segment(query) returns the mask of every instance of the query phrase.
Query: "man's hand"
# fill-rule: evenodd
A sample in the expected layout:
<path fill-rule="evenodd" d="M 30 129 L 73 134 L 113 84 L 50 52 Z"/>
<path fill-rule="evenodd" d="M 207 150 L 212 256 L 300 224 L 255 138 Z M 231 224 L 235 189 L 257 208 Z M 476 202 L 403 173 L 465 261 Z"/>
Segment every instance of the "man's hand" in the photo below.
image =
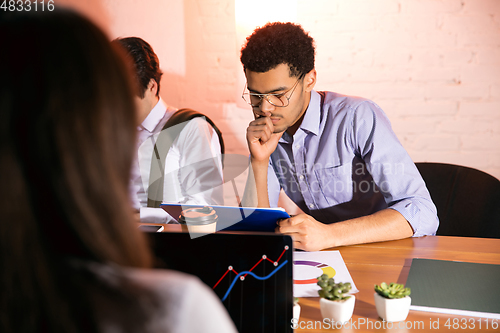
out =
<path fill-rule="evenodd" d="M 294 248 L 309 251 L 316 251 L 334 246 L 330 235 L 330 226 L 319 222 L 309 215 L 305 214 L 300 214 L 290 218 L 280 221 L 275 231 L 292 236 Z"/>
<path fill-rule="evenodd" d="M 384 209 L 373 214 L 349 220 L 328 224 L 323 224 L 307 214 L 301 214 L 279 222 L 276 231 L 281 233 L 288 234 L 294 239 L 294 247 L 300 249 L 308 251 L 315 251 L 333 247 L 382 241 L 395 240 L 413 236 L 413 229 L 407 220 L 398 211 L 391 209 Z"/>
<path fill-rule="evenodd" d="M 278 133 L 273 133 L 274 127 L 270 117 L 260 117 L 249 123 L 247 130 L 247 141 L 251 156 L 254 161 L 267 164 L 270 156 L 276 148 L 279 140 L 284 132 Z"/>

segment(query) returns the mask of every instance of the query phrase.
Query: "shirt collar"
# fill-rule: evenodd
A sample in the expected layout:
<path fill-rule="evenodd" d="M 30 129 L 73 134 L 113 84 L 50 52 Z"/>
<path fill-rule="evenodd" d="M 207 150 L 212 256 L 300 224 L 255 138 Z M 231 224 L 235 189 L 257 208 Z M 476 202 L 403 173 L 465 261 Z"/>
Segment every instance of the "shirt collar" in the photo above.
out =
<path fill-rule="evenodd" d="M 299 128 L 300 129 L 308 133 L 311 133 L 315 135 L 319 134 L 320 130 L 321 110 L 320 111 L 321 103 L 321 98 L 320 94 L 313 90 L 311 92 L 311 96 L 309 104 L 305 112 L 304 117 L 301 124 Z M 284 142 L 290 142 L 292 138 L 289 138 L 288 133 L 285 132 L 282 138 Z"/>
<path fill-rule="evenodd" d="M 310 101 L 308 107 L 305 112 L 303 120 L 299 128 L 307 132 L 313 133 L 314 135 L 318 135 L 320 130 L 320 112 L 321 96 L 316 91 L 312 90 L 311 95 Z"/>
<path fill-rule="evenodd" d="M 144 121 L 142 122 L 141 127 L 148 131 L 149 132 L 153 132 L 155 128 L 162 119 L 164 116 L 167 109 L 167 106 L 160 96 L 160 98 L 158 102 L 150 112 Z"/>

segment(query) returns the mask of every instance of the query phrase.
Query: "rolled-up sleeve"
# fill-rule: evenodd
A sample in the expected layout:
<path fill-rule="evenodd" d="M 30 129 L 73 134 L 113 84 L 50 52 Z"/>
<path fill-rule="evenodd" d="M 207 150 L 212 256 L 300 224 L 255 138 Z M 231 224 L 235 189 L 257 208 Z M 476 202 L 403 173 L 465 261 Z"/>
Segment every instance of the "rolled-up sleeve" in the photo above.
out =
<path fill-rule="evenodd" d="M 412 227 L 414 232 L 414 237 L 435 234 L 439 225 L 437 211 L 424 182 L 414 163 L 397 138 L 391 127 L 389 120 L 382 110 L 374 103 L 370 101 L 364 101 L 358 105 L 352 113 L 352 126 L 348 127 L 352 129 L 348 136 L 353 149 L 365 161 L 367 168 L 384 197 L 389 208 L 397 211 L 402 214 Z"/>

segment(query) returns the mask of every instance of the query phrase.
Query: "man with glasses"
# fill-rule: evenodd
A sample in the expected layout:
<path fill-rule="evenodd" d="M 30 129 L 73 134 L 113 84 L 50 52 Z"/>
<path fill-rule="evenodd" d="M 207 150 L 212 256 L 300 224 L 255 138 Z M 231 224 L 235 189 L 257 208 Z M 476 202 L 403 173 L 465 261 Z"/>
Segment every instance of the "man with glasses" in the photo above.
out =
<path fill-rule="evenodd" d="M 396 137 L 384 112 L 373 102 L 362 98 L 345 96 L 332 92 L 318 92 L 313 90 L 316 82 L 316 71 L 314 67 L 314 41 L 300 26 L 290 23 L 270 23 L 254 31 L 241 51 L 241 61 L 244 67 L 247 84 L 242 96 L 252 108 L 255 119 L 247 127 L 247 140 L 251 156 L 251 165 L 254 177 L 249 177 L 245 195 L 245 204 L 261 207 L 276 207 L 280 189 L 304 212 L 278 223 L 277 231 L 293 236 L 295 248 L 311 251 L 338 246 L 436 234 L 438 223 L 437 212 L 423 181 L 413 162 Z"/>

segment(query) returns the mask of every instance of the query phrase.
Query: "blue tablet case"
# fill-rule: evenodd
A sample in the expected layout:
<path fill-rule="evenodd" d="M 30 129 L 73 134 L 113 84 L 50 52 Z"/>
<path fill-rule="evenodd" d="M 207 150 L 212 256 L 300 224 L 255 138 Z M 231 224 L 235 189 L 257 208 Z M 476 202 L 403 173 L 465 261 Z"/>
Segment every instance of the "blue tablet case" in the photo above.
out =
<path fill-rule="evenodd" d="M 216 212 L 218 216 L 217 231 L 223 230 L 226 231 L 250 231 L 271 232 L 275 230 L 277 221 L 281 219 L 285 219 L 291 217 L 281 208 L 260 208 L 240 207 L 224 206 L 210 205 Z M 203 207 L 203 205 L 171 204 L 161 204 L 159 207 L 163 209 L 177 221 L 182 210 L 193 207 Z"/>

